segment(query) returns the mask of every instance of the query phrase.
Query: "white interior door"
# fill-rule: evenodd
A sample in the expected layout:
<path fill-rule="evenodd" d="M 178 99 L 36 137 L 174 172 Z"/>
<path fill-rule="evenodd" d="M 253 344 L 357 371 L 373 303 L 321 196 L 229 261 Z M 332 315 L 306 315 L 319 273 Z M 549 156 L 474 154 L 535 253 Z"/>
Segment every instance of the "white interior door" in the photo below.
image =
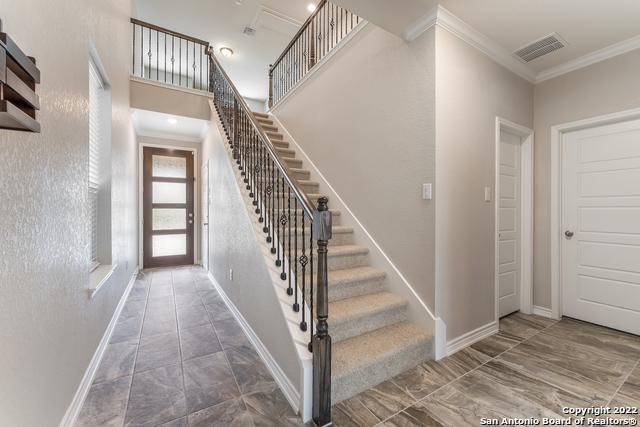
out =
<path fill-rule="evenodd" d="M 563 303 L 563 314 L 572 317 L 640 335 L 640 120 L 626 122 L 586 129 L 565 134 L 562 139 L 562 203 L 561 256 Z"/>
<path fill-rule="evenodd" d="M 209 180 L 209 164 L 207 160 L 202 167 L 202 177 L 201 192 L 202 190 L 201 205 L 202 230 L 201 237 L 201 260 L 203 267 L 207 270 L 209 270 L 209 209 L 210 203 Z"/>
<path fill-rule="evenodd" d="M 498 201 L 499 205 L 498 218 L 498 277 L 499 299 L 499 313 L 501 317 L 520 309 L 521 275 L 521 169 L 520 161 L 521 137 L 502 131 L 500 140 L 499 189 Z"/>

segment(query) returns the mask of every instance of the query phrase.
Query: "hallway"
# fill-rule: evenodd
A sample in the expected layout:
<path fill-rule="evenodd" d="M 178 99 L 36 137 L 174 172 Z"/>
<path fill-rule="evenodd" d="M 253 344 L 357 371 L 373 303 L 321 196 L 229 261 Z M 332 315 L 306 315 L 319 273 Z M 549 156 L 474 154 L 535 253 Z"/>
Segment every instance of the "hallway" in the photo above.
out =
<path fill-rule="evenodd" d="M 182 267 L 141 272 L 131 290 L 77 422 L 76 426 L 117 426 L 128 425 L 169 426 L 174 427 L 188 425 L 197 426 L 298 425 L 298 419 L 240 327 L 212 285 L 204 270 L 199 267 Z"/>
<path fill-rule="evenodd" d="M 167 426 L 297 426 L 302 425 L 250 343 L 202 269 L 196 266 L 148 271 L 140 274 L 131 291 L 79 418 L 77 426 L 130 425 Z M 447 426 L 479 425 L 480 417 L 563 417 L 561 407 L 616 406 L 638 406 L 640 402 L 640 337 L 565 318 L 561 321 L 517 313 L 500 320 L 500 332 L 437 362 L 429 361 L 333 407 L 333 421 L 336 426 Z"/>

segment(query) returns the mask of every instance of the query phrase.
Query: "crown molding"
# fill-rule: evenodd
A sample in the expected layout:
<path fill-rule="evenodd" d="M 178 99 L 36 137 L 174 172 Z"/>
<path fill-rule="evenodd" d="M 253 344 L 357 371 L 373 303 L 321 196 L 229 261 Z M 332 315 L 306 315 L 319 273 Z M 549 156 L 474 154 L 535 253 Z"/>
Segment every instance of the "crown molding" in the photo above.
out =
<path fill-rule="evenodd" d="M 536 75 L 535 83 L 539 83 L 559 76 L 594 64 L 626 53 L 640 48 L 640 35 L 634 37 L 595 51 L 582 56 L 554 67 L 543 70 Z"/>
<path fill-rule="evenodd" d="M 442 28 L 450 32 L 477 49 L 484 53 L 498 63 L 531 83 L 535 83 L 536 74 L 532 69 L 515 58 L 512 54 L 488 37 L 473 28 L 438 4 L 436 24 Z"/>
<path fill-rule="evenodd" d="M 416 39 L 423 33 L 432 27 L 438 25 L 487 55 L 496 62 L 533 84 L 539 83 L 611 58 L 640 48 L 640 35 L 634 37 L 590 53 L 578 58 L 550 68 L 537 72 L 513 56 L 512 52 L 508 51 L 491 39 L 469 25 L 439 4 L 429 12 L 410 24 L 402 34 L 403 39 L 410 42 Z"/>

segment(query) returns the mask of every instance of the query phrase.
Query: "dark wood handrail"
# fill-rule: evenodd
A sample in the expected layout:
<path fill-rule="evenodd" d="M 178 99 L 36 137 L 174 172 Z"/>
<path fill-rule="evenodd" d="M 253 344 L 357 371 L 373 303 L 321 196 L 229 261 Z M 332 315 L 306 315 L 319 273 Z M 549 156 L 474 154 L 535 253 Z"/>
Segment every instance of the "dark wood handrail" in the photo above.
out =
<path fill-rule="evenodd" d="M 133 18 L 130 18 L 130 22 L 144 27 L 174 36 L 180 38 L 199 44 L 203 45 L 207 48 L 209 47 L 210 43 L 206 41 L 190 36 L 171 30 Z"/>
<path fill-rule="evenodd" d="M 293 45 L 306 28 L 308 27 L 311 21 L 315 18 L 327 1 L 328 0 L 321 0 L 318 4 L 314 12 L 307 19 L 292 38 L 288 45 L 284 48 L 281 54 L 273 64 L 271 68 L 275 68 Z"/>
<path fill-rule="evenodd" d="M 259 135 L 261 141 L 268 151 L 274 162 L 284 177 L 287 183 L 291 188 L 296 198 L 300 201 L 305 212 L 312 218 L 317 209 L 316 204 L 301 189 L 282 157 L 280 156 L 260 125 L 259 125 L 252 112 L 226 72 L 222 67 L 210 48 L 209 56 L 223 76 L 233 91 L 236 100 L 247 115 L 255 132 Z"/>

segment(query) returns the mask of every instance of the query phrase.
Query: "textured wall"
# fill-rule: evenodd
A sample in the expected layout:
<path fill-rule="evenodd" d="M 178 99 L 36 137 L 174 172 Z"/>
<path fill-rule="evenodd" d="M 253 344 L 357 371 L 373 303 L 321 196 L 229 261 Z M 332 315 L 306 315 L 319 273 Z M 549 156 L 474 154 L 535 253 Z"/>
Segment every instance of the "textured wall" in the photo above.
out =
<path fill-rule="evenodd" d="M 5 29 L 28 54 L 36 57 L 42 73 L 42 84 L 38 87 L 42 108 L 38 115 L 42 125 L 41 135 L 0 130 L 0 305 L 0 426 L 51 426 L 58 425 L 71 401 L 129 279 L 137 264 L 136 145 L 130 120 L 129 99 L 130 0 L 62 0 L 54 2 L 43 0 L 0 0 L 0 14 Z M 88 265 L 87 167 L 88 163 L 88 54 L 92 39 L 103 61 L 113 89 L 113 204 L 113 256 L 118 268 L 108 285 L 91 300 L 86 289 L 89 280 Z"/>
<path fill-rule="evenodd" d="M 550 262 L 551 232 L 550 228 L 551 200 L 550 164 L 551 160 L 551 126 L 568 122 L 640 107 L 640 50 L 636 50 L 541 83 L 535 86 L 534 97 L 535 136 L 534 207 L 534 305 L 551 308 L 551 279 Z"/>
<path fill-rule="evenodd" d="M 436 310 L 446 323 L 448 341 L 493 321 L 496 301 L 494 275 L 494 229 L 495 201 L 488 203 L 484 201 L 484 186 L 495 188 L 495 117 L 499 116 L 526 127 L 533 127 L 533 88 L 531 84 L 499 65 L 479 51 L 446 30 L 438 27 L 436 34 L 436 265 L 437 298 Z"/>
<path fill-rule="evenodd" d="M 275 107 L 274 113 L 377 242 L 432 311 L 435 303 L 434 262 L 434 231 L 435 209 L 433 201 L 421 200 L 422 183 L 435 182 L 434 148 L 435 142 L 435 78 L 434 29 L 429 30 L 410 44 L 370 23 L 364 28 L 298 89 Z"/>
<path fill-rule="evenodd" d="M 217 117 L 212 117 L 212 124 L 203 143 L 203 162 L 209 161 L 211 202 L 209 223 L 210 227 L 210 244 L 209 267 L 214 277 L 280 366 L 293 385 L 297 386 L 301 385 L 301 369 L 297 354 L 297 350 L 293 342 L 270 277 L 261 248 L 241 192 L 237 183 L 235 171 L 236 165 L 232 163 L 226 149 L 227 143 L 221 136 L 217 126 Z M 229 269 L 233 269 L 233 280 L 230 280 Z"/>

